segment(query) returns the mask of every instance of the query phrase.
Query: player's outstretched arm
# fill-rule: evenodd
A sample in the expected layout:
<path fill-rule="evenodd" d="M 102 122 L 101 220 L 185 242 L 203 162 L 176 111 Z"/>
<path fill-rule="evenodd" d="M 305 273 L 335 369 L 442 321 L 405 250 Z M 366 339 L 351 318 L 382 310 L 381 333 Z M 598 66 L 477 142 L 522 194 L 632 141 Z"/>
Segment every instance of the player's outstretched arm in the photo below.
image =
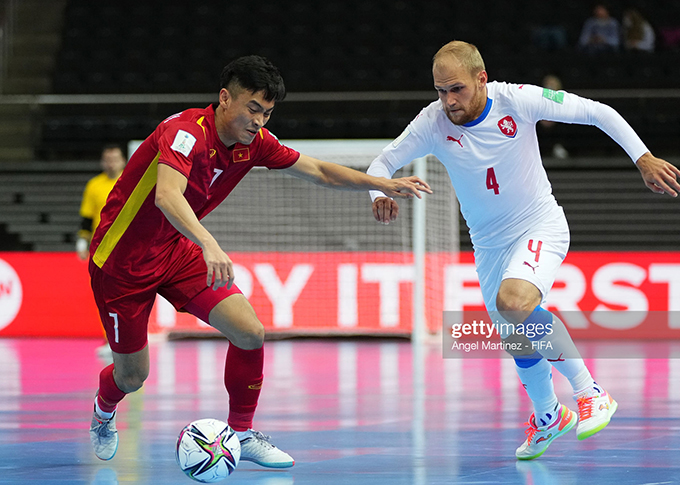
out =
<path fill-rule="evenodd" d="M 647 152 L 636 161 L 636 165 L 640 172 L 646 186 L 655 193 L 667 193 L 673 197 L 676 197 L 680 191 L 680 185 L 677 180 L 680 176 L 680 170 L 676 167 L 665 160 L 654 157 L 650 152 Z"/>
<path fill-rule="evenodd" d="M 234 272 L 232 262 L 228 256 L 220 247 L 218 243 L 205 227 L 199 221 L 183 194 L 186 189 L 187 183 L 186 177 L 176 170 L 165 164 L 158 164 L 158 170 L 155 203 L 172 225 L 183 235 L 201 247 L 207 267 L 207 287 L 212 285 L 213 291 L 225 285 L 230 288 L 234 280 Z"/>
<path fill-rule="evenodd" d="M 391 197 L 410 198 L 414 196 L 421 198 L 421 192 L 432 194 L 430 186 L 418 177 L 414 176 L 392 179 L 371 176 L 359 171 L 333 163 L 323 161 L 301 154 L 297 162 L 285 171 L 292 175 L 309 181 L 315 184 L 331 188 L 349 190 L 378 190 Z"/>

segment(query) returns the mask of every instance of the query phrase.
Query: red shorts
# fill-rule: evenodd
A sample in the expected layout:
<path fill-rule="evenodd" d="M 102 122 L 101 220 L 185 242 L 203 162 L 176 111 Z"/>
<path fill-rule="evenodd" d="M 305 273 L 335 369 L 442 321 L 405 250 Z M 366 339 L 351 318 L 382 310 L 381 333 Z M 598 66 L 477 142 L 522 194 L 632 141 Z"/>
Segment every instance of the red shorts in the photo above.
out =
<path fill-rule="evenodd" d="M 211 310 L 221 301 L 231 295 L 241 292 L 235 284 L 229 289 L 222 287 L 214 291 L 206 285 L 207 269 L 200 247 L 193 245 L 177 261 L 172 270 L 156 280 L 142 282 L 122 279 L 109 275 L 90 260 L 89 268 L 92 289 L 109 344 L 115 353 L 130 354 L 143 349 L 147 344 L 148 320 L 157 294 L 163 295 L 178 311 L 183 309 L 207 322 L 207 318 Z"/>

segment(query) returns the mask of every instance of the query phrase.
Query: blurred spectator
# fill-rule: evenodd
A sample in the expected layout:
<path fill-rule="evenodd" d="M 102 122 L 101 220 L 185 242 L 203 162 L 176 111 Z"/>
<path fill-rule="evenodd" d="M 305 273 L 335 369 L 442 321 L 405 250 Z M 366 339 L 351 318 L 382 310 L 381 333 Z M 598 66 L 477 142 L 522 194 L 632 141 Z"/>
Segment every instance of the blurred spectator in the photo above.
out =
<path fill-rule="evenodd" d="M 553 24 L 545 24 L 533 28 L 532 35 L 533 44 L 540 49 L 546 51 L 555 51 L 564 49 L 567 45 L 567 33 L 565 28 L 563 25 Z"/>
<path fill-rule="evenodd" d="M 579 41 L 579 47 L 586 52 L 593 54 L 616 51 L 619 49 L 620 41 L 620 27 L 618 21 L 610 16 L 609 12 L 606 6 L 602 4 L 597 4 L 593 11 L 593 16 L 587 19 L 583 26 Z"/>
<path fill-rule="evenodd" d="M 655 45 L 655 34 L 653 29 L 650 24 L 636 9 L 631 8 L 624 11 L 622 22 L 624 47 L 628 50 L 639 51 L 653 52 Z"/>
<path fill-rule="evenodd" d="M 565 159 L 569 157 L 569 153 L 559 139 L 556 139 L 554 131 L 556 126 L 558 126 L 557 122 L 546 120 L 542 120 L 538 122 L 539 130 L 547 138 L 553 139 L 554 143 L 551 149 L 551 155 L 556 158 L 561 159 Z M 562 83 L 559 77 L 553 74 L 549 74 L 544 77 L 542 84 L 543 87 L 554 91 L 558 91 L 562 90 Z"/>
<path fill-rule="evenodd" d="M 540 8 L 532 13 L 533 20 L 531 27 L 531 36 L 533 45 L 539 49 L 545 51 L 556 51 L 561 50 L 567 47 L 567 32 L 565 26 L 558 21 L 562 20 L 556 17 L 551 9 L 546 9 Z"/>
<path fill-rule="evenodd" d="M 121 148 L 116 145 L 106 145 L 103 149 L 101 155 L 101 165 L 103 172 L 89 181 L 84 190 L 80 211 L 82 219 L 81 227 L 76 242 L 76 250 L 79 257 L 83 260 L 88 259 L 90 240 L 100 221 L 100 213 L 112 188 L 122 172 L 126 164 L 126 159 Z"/>

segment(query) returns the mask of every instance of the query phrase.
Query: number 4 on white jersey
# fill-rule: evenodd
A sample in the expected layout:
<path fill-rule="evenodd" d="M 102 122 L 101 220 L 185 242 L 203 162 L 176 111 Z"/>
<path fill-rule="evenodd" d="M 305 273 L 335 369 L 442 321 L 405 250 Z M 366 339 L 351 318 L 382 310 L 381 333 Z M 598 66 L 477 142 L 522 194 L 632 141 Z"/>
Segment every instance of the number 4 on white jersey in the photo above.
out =
<path fill-rule="evenodd" d="M 486 182 L 487 190 L 493 190 L 495 195 L 499 195 L 499 187 L 493 167 L 487 168 Z"/>

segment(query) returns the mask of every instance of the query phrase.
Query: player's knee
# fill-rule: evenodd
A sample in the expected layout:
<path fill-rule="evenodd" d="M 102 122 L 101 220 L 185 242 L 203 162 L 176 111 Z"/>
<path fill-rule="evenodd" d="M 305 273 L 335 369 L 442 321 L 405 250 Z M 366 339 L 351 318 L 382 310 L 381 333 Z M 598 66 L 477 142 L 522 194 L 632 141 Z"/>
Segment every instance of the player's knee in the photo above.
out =
<path fill-rule="evenodd" d="M 265 331 L 263 326 L 258 320 L 257 324 L 252 325 L 246 332 L 242 332 L 238 337 L 233 338 L 232 343 L 243 350 L 251 350 L 261 348 L 264 342 Z"/>
<path fill-rule="evenodd" d="M 522 321 L 533 311 L 537 304 L 534 298 L 520 294 L 508 292 L 499 292 L 496 299 L 496 306 L 501 315 L 509 321 L 517 323 Z"/>
<path fill-rule="evenodd" d="M 135 370 L 124 372 L 116 372 L 115 381 L 120 390 L 126 393 L 131 393 L 140 389 L 148 376 L 148 370 L 140 369 L 133 369 Z"/>

